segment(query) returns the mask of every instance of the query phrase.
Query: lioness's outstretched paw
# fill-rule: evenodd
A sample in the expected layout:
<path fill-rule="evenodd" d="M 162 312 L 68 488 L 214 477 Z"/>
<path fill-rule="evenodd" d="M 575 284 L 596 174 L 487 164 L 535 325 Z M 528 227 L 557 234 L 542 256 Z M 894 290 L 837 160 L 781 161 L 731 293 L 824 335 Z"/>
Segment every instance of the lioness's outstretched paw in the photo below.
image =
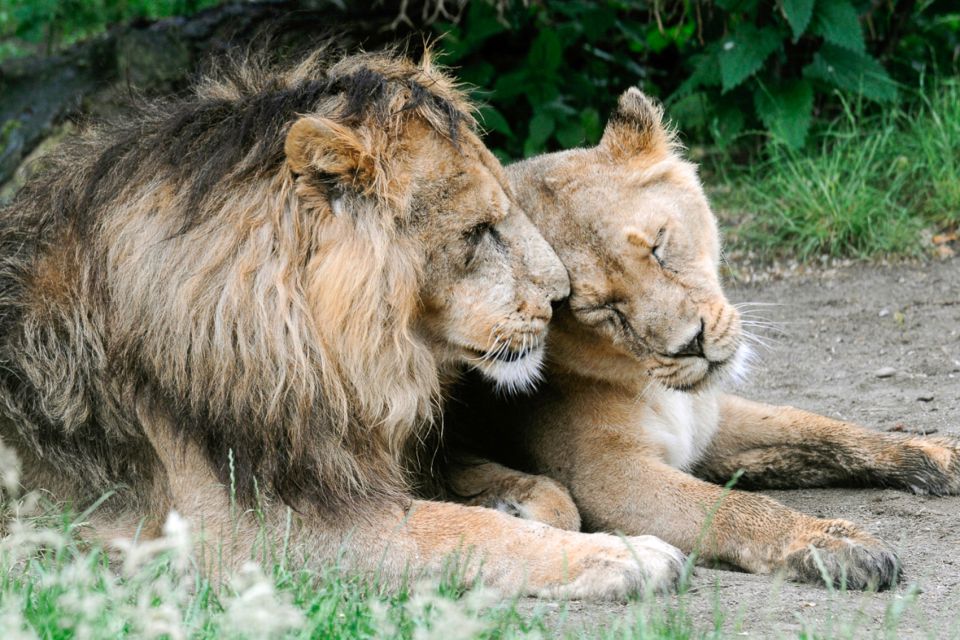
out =
<path fill-rule="evenodd" d="M 568 572 L 569 578 L 565 583 L 541 589 L 537 595 L 554 598 L 604 600 L 625 600 L 632 596 L 676 591 L 683 572 L 685 557 L 680 550 L 653 536 L 642 536 L 622 538 L 606 534 L 582 534 L 590 539 L 590 549 L 577 558 L 570 558 Z"/>
<path fill-rule="evenodd" d="M 960 495 L 960 438 L 949 436 L 932 438 L 914 438 L 907 441 L 896 464 L 896 478 L 903 487 L 915 493 L 925 495 Z"/>
<path fill-rule="evenodd" d="M 817 583 L 829 582 L 834 586 L 857 590 L 873 589 L 882 590 L 896 585 L 901 579 L 900 562 L 896 552 L 884 542 L 862 531 L 851 523 L 841 520 L 818 521 L 789 545 L 785 555 L 784 566 L 789 578 L 799 581 Z"/>

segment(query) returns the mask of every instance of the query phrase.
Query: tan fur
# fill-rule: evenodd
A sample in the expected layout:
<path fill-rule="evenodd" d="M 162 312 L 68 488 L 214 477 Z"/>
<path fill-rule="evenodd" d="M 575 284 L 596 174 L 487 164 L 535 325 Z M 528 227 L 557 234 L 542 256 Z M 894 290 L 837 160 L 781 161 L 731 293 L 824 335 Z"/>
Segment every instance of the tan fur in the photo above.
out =
<path fill-rule="evenodd" d="M 720 486 L 743 469 L 739 487 L 822 486 L 841 483 L 893 485 L 921 492 L 956 493 L 960 490 L 960 451 L 953 440 L 893 437 L 786 407 L 770 407 L 723 394 L 719 389 L 726 372 L 736 373 L 742 343 L 739 313 L 725 299 L 718 280 L 719 245 L 715 221 L 692 166 L 680 159 L 670 134 L 661 123 L 661 111 L 637 90 L 625 92 L 598 148 L 548 154 L 508 168 L 518 199 L 566 265 L 572 281 L 569 303 L 556 314 L 551 334 L 547 382 L 532 399 L 505 401 L 475 395 L 454 419 L 474 425 L 473 450 L 532 474 L 546 474 L 569 489 L 587 529 L 657 535 L 687 553 L 698 552 L 704 561 L 722 561 L 756 572 L 782 571 L 795 580 L 820 581 L 825 577 L 853 588 L 887 587 L 898 579 L 899 562 L 892 549 L 849 522 L 814 518 L 791 510 L 766 497 Z M 470 478 L 473 491 L 493 502 L 510 489 L 499 470 L 486 482 L 476 473 Z M 516 513 L 537 513 L 536 504 L 521 504 Z M 452 466 L 454 484 L 465 471 Z"/>
<path fill-rule="evenodd" d="M 674 585 L 683 555 L 660 540 L 574 533 L 508 517 L 493 510 L 413 500 L 409 484 L 417 443 L 435 431 L 445 387 L 465 364 L 473 364 L 498 383 L 529 385 L 536 373 L 554 303 L 568 294 L 568 279 L 556 255 L 516 205 L 502 168 L 477 137 L 465 96 L 426 57 L 421 64 L 372 53 L 329 64 L 318 56 L 285 73 L 246 64 L 203 83 L 191 97 L 142 109 L 127 121 L 90 131 L 22 192 L 0 219 L 0 437 L 21 452 L 25 488 L 52 490 L 57 498 L 84 509 L 110 489 L 119 489 L 91 518 L 92 538 L 156 534 L 171 508 L 186 516 L 199 540 L 202 567 L 213 576 L 226 575 L 251 555 L 267 560 L 285 548 L 309 566 L 331 562 L 393 582 L 409 574 L 439 573 L 448 553 L 461 552 L 469 561 L 468 573 L 505 592 L 610 599 Z"/>

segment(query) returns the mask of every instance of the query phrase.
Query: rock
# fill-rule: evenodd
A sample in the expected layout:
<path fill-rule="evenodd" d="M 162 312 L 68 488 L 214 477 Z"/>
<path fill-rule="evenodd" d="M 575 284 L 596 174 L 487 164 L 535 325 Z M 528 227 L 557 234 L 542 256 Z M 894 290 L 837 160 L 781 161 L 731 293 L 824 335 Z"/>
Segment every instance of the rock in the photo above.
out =
<path fill-rule="evenodd" d="M 889 316 L 891 312 L 888 308 L 884 308 L 879 311 L 878 316 L 878 317 L 883 318 Z"/>
<path fill-rule="evenodd" d="M 887 378 L 892 377 L 896 374 L 896 370 L 892 367 L 882 367 L 874 372 L 874 376 L 878 378 Z"/>
<path fill-rule="evenodd" d="M 917 395 L 916 400 L 922 402 L 931 402 L 935 397 L 932 392 L 922 392 Z"/>

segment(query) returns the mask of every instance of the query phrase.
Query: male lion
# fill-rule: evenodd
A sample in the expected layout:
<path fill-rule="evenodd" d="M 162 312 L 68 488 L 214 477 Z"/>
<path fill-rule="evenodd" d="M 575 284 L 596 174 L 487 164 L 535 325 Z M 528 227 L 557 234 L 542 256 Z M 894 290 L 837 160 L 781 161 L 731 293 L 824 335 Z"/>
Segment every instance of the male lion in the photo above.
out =
<path fill-rule="evenodd" d="M 598 147 L 547 154 L 507 168 L 518 200 L 566 265 L 572 283 L 569 302 L 556 311 L 549 342 L 546 382 L 533 397 L 513 401 L 471 396 L 478 391 L 468 386 L 466 410 L 447 422 L 479 424 L 467 446 L 497 462 L 457 456 L 449 470 L 452 492 L 471 501 L 561 526 L 603 530 L 655 535 L 689 553 L 698 548 L 705 559 L 723 561 L 754 572 L 784 571 L 792 580 L 821 581 L 821 568 L 850 588 L 888 587 L 898 579 L 898 558 L 889 547 L 847 521 L 814 518 L 790 509 L 764 496 L 720 487 L 742 469 L 738 487 L 817 487 L 840 484 L 891 486 L 922 493 L 960 494 L 960 451 L 955 440 L 885 434 L 787 407 L 768 406 L 721 393 L 719 381 L 736 370 L 745 354 L 739 314 L 725 299 L 718 278 L 719 245 L 716 224 L 693 167 L 679 157 L 673 135 L 661 125 L 662 112 L 635 88 L 624 93 Z M 552 481 L 515 470 L 550 476 Z"/>
<path fill-rule="evenodd" d="M 432 425 L 445 387 L 461 364 L 483 356 L 487 375 L 508 384 L 523 384 L 537 370 L 553 302 L 566 297 L 569 283 L 557 257 L 513 202 L 503 169 L 479 141 L 464 95 L 425 58 L 419 65 L 385 54 L 364 54 L 326 65 L 319 54 L 287 72 L 271 72 L 250 62 L 203 83 L 189 97 L 144 108 L 125 121 L 91 131 L 74 143 L 0 215 L 0 433 L 25 462 L 24 482 L 83 509 L 109 490 L 116 491 L 92 516 L 93 537 L 155 535 L 166 514 L 174 508 L 204 533 L 206 565 L 236 566 L 260 543 L 279 549 L 286 540 L 310 562 L 340 558 L 346 566 L 391 578 L 440 569 L 445 557 L 460 550 L 483 562 L 482 575 L 489 585 L 514 592 L 572 597 L 620 598 L 639 590 L 669 588 L 679 575 L 683 555 L 651 536 L 628 539 L 563 531 L 489 510 L 411 499 L 406 471 L 414 445 Z M 280 504 L 297 513 L 289 531 Z"/>

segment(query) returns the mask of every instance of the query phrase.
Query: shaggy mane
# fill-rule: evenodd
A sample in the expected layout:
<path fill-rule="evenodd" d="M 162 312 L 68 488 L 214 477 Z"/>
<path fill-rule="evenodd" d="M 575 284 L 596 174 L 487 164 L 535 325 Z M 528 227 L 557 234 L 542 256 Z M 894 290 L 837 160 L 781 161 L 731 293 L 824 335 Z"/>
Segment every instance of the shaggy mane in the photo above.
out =
<path fill-rule="evenodd" d="M 471 105 L 451 79 L 433 67 L 428 53 L 418 65 L 390 54 L 361 54 L 331 62 L 322 51 L 282 71 L 250 59 L 218 70 L 186 97 L 139 107 L 121 121 L 93 128 L 63 149 L 0 215 L 0 404 L 15 426 L 2 428 L 3 437 L 15 437 L 94 496 L 117 485 L 146 486 L 143 476 L 158 468 L 142 423 L 143 415 L 162 415 L 179 438 L 199 442 L 221 480 L 251 504 L 258 489 L 303 509 L 348 508 L 362 496 L 395 499 L 405 492 L 401 459 L 417 429 L 432 422 L 438 391 L 436 362 L 412 334 L 422 256 L 398 237 L 392 180 L 385 180 L 370 197 L 370 214 L 348 223 L 328 214 L 330 201 L 305 202 L 284 157 L 284 139 L 292 123 L 305 114 L 318 114 L 347 126 L 365 125 L 385 155 L 414 119 L 456 145 L 462 127 L 475 128 Z"/>

